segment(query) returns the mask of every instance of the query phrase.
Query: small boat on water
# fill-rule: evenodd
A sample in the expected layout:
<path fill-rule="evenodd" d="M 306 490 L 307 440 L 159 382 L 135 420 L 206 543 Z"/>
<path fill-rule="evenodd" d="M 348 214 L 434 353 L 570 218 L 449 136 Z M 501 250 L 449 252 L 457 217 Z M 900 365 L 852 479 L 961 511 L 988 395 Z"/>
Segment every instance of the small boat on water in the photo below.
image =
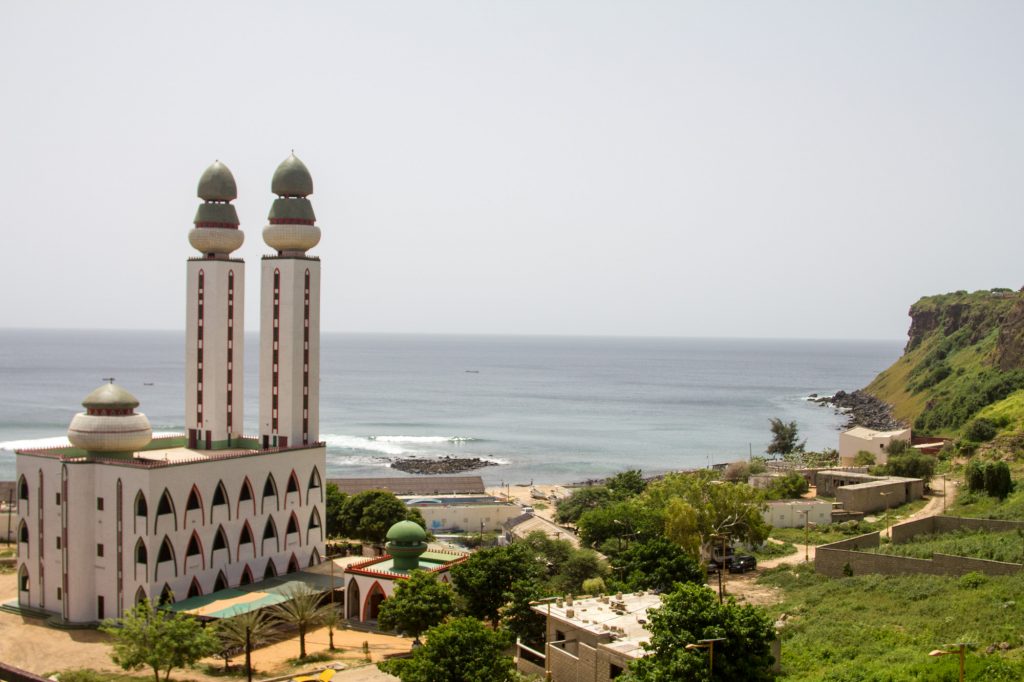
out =
<path fill-rule="evenodd" d="M 464 370 L 465 372 L 466 373 L 480 374 L 479 370 Z"/>

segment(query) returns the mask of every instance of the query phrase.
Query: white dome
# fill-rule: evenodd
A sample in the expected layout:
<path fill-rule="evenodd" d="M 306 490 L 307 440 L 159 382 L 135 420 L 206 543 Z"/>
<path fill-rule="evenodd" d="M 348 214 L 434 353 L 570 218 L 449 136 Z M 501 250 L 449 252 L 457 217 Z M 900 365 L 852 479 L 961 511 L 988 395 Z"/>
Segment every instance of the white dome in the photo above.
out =
<path fill-rule="evenodd" d="M 152 439 L 152 430 L 147 417 L 141 413 L 122 415 L 91 415 L 83 412 L 75 415 L 68 429 L 68 438 L 73 446 L 92 452 L 135 452 L 149 444 Z"/>
<path fill-rule="evenodd" d="M 244 233 L 239 229 L 208 227 L 197 227 L 190 230 L 188 237 L 191 246 L 202 253 L 207 254 L 213 253 L 222 254 L 227 254 L 239 248 L 244 243 Z"/>
<path fill-rule="evenodd" d="M 320 242 L 321 232 L 318 226 L 303 224 L 268 224 L 263 231 L 263 238 L 266 244 L 279 252 L 294 251 L 303 252 L 314 247 Z"/>

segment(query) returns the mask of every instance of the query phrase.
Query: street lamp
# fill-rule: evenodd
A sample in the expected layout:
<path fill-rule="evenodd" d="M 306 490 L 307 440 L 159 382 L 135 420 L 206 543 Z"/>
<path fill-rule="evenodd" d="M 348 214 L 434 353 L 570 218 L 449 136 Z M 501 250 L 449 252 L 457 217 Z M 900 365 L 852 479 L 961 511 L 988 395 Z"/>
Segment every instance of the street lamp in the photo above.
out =
<path fill-rule="evenodd" d="M 932 657 L 939 657 L 949 655 L 959 655 L 959 682 L 964 682 L 965 678 L 965 652 L 967 645 L 966 643 L 958 643 L 949 646 L 958 647 L 954 650 L 944 649 L 938 649 L 931 651 L 928 655 Z"/>
<path fill-rule="evenodd" d="M 711 638 L 709 639 L 702 639 L 695 643 L 687 644 L 684 649 L 691 650 L 702 649 L 706 648 L 709 652 L 709 678 L 713 676 L 713 651 L 715 642 L 724 642 L 726 638 Z"/>
<path fill-rule="evenodd" d="M 803 514 L 805 522 L 805 563 L 809 561 L 809 526 L 808 522 L 809 514 L 809 509 L 804 510 L 797 510 L 797 514 Z"/>

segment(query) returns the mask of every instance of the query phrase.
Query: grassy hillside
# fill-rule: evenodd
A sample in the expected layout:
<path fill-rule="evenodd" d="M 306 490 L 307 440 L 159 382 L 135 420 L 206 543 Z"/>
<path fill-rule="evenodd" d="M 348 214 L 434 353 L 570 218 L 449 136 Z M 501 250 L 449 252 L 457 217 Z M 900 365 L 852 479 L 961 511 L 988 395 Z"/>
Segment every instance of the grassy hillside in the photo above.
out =
<path fill-rule="evenodd" d="M 956 436 L 975 418 L 987 408 L 998 418 L 1000 430 L 1016 430 L 1024 426 L 1024 293 L 998 289 L 993 291 L 959 292 L 922 298 L 909 309 L 912 322 L 904 355 L 866 387 L 867 392 L 892 405 L 895 417 L 913 425 L 916 431 L 933 435 Z"/>

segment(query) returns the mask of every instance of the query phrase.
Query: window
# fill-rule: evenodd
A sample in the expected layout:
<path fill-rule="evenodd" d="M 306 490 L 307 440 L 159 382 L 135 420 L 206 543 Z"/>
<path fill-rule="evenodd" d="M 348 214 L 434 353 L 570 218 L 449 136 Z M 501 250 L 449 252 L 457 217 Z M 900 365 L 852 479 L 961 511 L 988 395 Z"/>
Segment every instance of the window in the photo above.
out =
<path fill-rule="evenodd" d="M 165 537 L 158 552 L 157 562 L 160 563 L 167 561 L 173 561 L 173 549 L 168 538 Z"/>
<path fill-rule="evenodd" d="M 195 487 L 193 487 L 188 497 L 186 507 L 186 511 L 198 510 L 202 508 L 199 500 L 198 493 Z"/>
<path fill-rule="evenodd" d="M 249 544 L 253 543 L 253 538 L 251 530 L 247 522 L 243 527 L 240 537 L 239 542 L 240 545 Z"/>
<path fill-rule="evenodd" d="M 286 491 L 286 495 L 288 493 L 298 492 L 299 488 L 298 480 L 296 476 L 293 471 L 289 478 Z"/>
<path fill-rule="evenodd" d="M 212 506 L 223 505 L 227 505 L 227 495 L 224 487 L 223 482 L 219 482 L 217 487 L 215 490 L 212 502 Z"/>
<path fill-rule="evenodd" d="M 104 510 L 104 498 L 100 497 L 98 497 L 96 503 L 96 508 L 99 512 Z"/>
<path fill-rule="evenodd" d="M 147 564 L 148 562 L 148 552 L 144 542 L 140 539 L 136 546 L 135 553 L 135 557 L 136 563 Z"/>
<path fill-rule="evenodd" d="M 193 534 L 188 543 L 186 553 L 187 557 L 195 556 L 200 554 L 200 549 L 198 540 L 197 536 Z"/>
<path fill-rule="evenodd" d="M 21 591 L 28 592 L 30 585 L 30 581 L 28 572 L 24 565 L 22 566 L 19 577 L 19 588 Z"/>
<path fill-rule="evenodd" d="M 148 515 L 148 506 L 144 494 L 140 491 L 136 499 L 135 508 L 135 512 L 136 516 L 144 516 L 144 517 Z"/>
<path fill-rule="evenodd" d="M 97 558 L 98 557 L 103 557 L 104 555 L 104 545 L 101 543 L 96 545 Z"/>
<path fill-rule="evenodd" d="M 216 551 L 220 549 L 227 549 L 227 541 L 225 532 L 223 527 L 219 527 L 217 532 L 214 538 L 212 550 Z"/>
<path fill-rule="evenodd" d="M 624 673 L 624 669 L 619 666 L 614 664 L 610 664 L 609 671 L 609 679 L 614 679 L 620 677 Z"/>
<path fill-rule="evenodd" d="M 245 481 L 241 489 L 239 497 L 239 501 L 246 501 L 251 500 L 253 496 L 251 487 L 247 481 Z"/>
<path fill-rule="evenodd" d="M 61 551 L 62 547 L 62 539 L 59 535 L 56 538 L 56 549 Z"/>
<path fill-rule="evenodd" d="M 28 526 L 23 519 L 19 528 L 19 542 L 24 543 L 29 543 L 29 533 Z"/>
<path fill-rule="evenodd" d="M 62 600 L 62 591 L 61 587 L 57 587 L 56 595 L 57 601 Z"/>
<path fill-rule="evenodd" d="M 19 483 L 19 500 L 28 501 L 29 499 L 29 490 L 26 478 L 22 476 Z"/>
<path fill-rule="evenodd" d="M 61 495 L 58 491 L 55 495 L 56 505 L 61 505 Z"/>
<path fill-rule="evenodd" d="M 299 529 L 297 519 L 294 513 L 290 518 L 287 525 L 286 534 L 298 533 Z"/>
<path fill-rule="evenodd" d="M 266 521 L 263 537 L 264 540 L 277 537 L 276 525 L 274 523 L 272 518 L 268 518 L 267 523 Z"/>
<path fill-rule="evenodd" d="M 166 489 L 158 502 L 157 513 L 158 516 L 166 514 L 173 514 L 173 504 L 169 493 Z"/>
<path fill-rule="evenodd" d="M 103 596 L 97 596 L 97 619 L 102 621 L 105 617 L 105 605 Z"/>

